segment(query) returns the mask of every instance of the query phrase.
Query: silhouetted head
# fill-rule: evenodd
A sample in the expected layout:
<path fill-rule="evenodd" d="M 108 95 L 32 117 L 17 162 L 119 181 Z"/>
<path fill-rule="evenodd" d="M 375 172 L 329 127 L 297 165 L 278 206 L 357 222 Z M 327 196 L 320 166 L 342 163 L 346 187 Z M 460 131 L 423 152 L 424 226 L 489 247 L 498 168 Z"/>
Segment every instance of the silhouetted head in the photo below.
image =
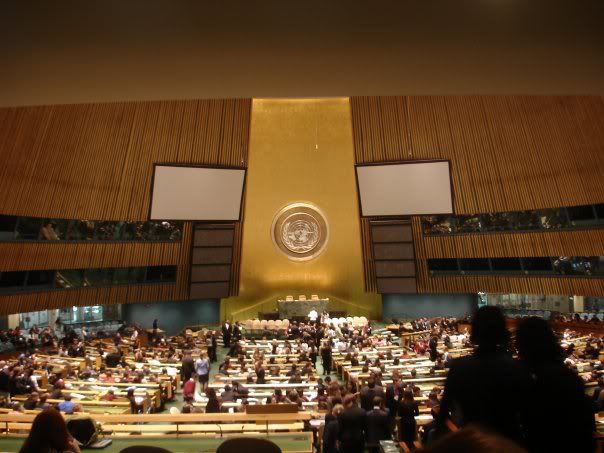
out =
<path fill-rule="evenodd" d="M 467 452 L 484 453 L 525 453 L 525 450 L 510 440 L 491 432 L 486 431 L 476 426 L 470 425 L 458 431 L 444 436 L 439 440 L 429 445 L 426 449 L 422 450 L 428 453 Z"/>
<path fill-rule="evenodd" d="M 509 340 L 509 333 L 506 327 L 504 315 L 499 308 L 492 306 L 484 306 L 477 311 L 472 320 L 471 342 L 482 350 L 493 350 L 499 348 L 507 349 Z"/>
<path fill-rule="evenodd" d="M 520 359 L 531 365 L 556 361 L 561 361 L 563 358 L 563 354 L 557 338 L 550 326 L 544 319 L 535 317 L 529 317 L 523 319 L 519 324 L 516 333 L 516 346 Z"/>
<path fill-rule="evenodd" d="M 19 452 L 24 453 L 33 453 L 55 451 L 66 451 L 71 449 L 69 442 L 70 436 L 67 429 L 65 421 L 59 412 L 53 408 L 42 410 L 35 418 L 32 424 L 29 435 Z"/>

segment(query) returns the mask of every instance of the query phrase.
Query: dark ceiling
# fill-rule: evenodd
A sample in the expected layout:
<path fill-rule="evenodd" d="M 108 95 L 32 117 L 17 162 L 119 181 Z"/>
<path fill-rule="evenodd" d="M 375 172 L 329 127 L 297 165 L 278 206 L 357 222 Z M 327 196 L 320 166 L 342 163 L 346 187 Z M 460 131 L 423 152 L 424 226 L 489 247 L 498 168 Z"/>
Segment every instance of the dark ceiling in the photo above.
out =
<path fill-rule="evenodd" d="M 0 102 L 1 106 L 102 101 L 226 97 L 297 97 L 406 94 L 604 94 L 604 0 L 495 0 L 341 1 L 331 0 L 313 1 L 144 0 L 62 1 L 3 0 L 0 5 Z"/>

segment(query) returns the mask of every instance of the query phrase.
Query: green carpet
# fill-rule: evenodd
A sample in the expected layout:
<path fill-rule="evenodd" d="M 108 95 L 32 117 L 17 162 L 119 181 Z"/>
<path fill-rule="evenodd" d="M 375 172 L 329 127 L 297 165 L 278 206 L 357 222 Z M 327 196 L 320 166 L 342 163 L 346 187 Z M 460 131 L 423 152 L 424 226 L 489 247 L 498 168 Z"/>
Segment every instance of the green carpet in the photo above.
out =
<path fill-rule="evenodd" d="M 139 439 L 114 439 L 113 444 L 104 449 L 100 450 L 85 449 L 84 451 L 92 452 L 95 451 L 109 453 L 118 453 L 123 449 L 127 447 L 136 445 L 145 446 L 155 446 L 167 449 L 174 453 L 187 453 L 214 452 L 225 439 L 217 438 L 181 438 L 177 439 L 159 438 L 141 438 Z M 285 452 L 310 452 L 310 443 L 306 435 L 294 434 L 282 436 L 269 436 L 269 439 L 274 442 Z M 0 441 L 0 452 L 18 452 L 24 440 L 21 438 L 2 438 Z"/>

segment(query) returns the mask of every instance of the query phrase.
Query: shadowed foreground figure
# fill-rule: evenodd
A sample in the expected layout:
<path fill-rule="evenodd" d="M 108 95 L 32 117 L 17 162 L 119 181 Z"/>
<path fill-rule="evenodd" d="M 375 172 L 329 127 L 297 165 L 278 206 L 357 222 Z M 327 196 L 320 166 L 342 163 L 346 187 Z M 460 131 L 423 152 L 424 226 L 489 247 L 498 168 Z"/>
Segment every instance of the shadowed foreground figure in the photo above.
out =
<path fill-rule="evenodd" d="M 521 425 L 521 408 L 526 400 L 529 383 L 528 375 L 520 364 L 514 360 L 508 351 L 509 335 L 502 312 L 497 307 L 488 306 L 478 309 L 472 321 L 471 341 L 476 347 L 474 354 L 453 361 L 447 377 L 438 423 L 440 431 L 444 431 L 445 420 L 448 416 L 458 427 L 472 423 L 522 444 L 523 440 Z"/>
<path fill-rule="evenodd" d="M 65 421 L 60 413 L 53 408 L 48 408 L 39 413 L 34 420 L 28 437 L 21 448 L 19 453 L 81 453 L 77 443 L 68 432 Z"/>
<path fill-rule="evenodd" d="M 427 453 L 526 453 L 526 450 L 522 448 L 510 440 L 487 431 L 482 430 L 475 426 L 470 425 L 454 433 L 448 434 L 421 452 Z"/>
<path fill-rule="evenodd" d="M 521 320 L 516 333 L 516 345 L 521 363 L 526 367 L 530 375 L 530 389 L 528 397 L 525 401 L 525 426 L 528 446 L 531 451 L 564 452 L 593 452 L 595 448 L 594 436 L 595 422 L 590 401 L 585 394 L 584 385 L 580 377 L 563 363 L 563 352 L 555 335 L 548 323 L 541 318 L 532 317 Z"/>

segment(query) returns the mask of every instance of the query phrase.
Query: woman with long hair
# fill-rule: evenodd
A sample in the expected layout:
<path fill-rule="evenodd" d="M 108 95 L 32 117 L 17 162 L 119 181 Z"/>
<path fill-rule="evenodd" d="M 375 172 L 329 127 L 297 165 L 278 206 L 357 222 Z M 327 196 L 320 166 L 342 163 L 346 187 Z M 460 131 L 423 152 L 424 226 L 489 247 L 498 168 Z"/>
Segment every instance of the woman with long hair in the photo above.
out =
<path fill-rule="evenodd" d="M 557 337 L 547 322 L 541 318 L 529 317 L 520 322 L 516 331 L 516 345 L 520 361 L 526 368 L 531 379 L 528 395 L 525 401 L 524 427 L 526 431 L 527 445 L 530 451 L 552 451 L 594 452 L 595 447 L 594 437 L 595 423 L 590 401 L 586 397 L 583 382 L 576 372 L 569 369 L 563 362 L 564 356 Z"/>
<path fill-rule="evenodd" d="M 452 361 L 448 372 L 438 422 L 440 432 L 446 431 L 446 420 L 451 419 L 456 425 L 461 426 L 473 423 L 521 443 L 523 438 L 521 418 L 521 412 L 528 393 L 529 377 L 524 368 L 514 360 L 509 351 L 509 343 L 510 335 L 506 327 L 505 317 L 499 308 L 492 306 L 485 306 L 476 311 L 472 319 L 471 341 L 475 348 L 473 354 Z"/>
<path fill-rule="evenodd" d="M 217 396 L 216 392 L 213 388 L 209 388 L 205 391 L 208 400 L 205 411 L 207 413 L 217 413 L 221 412 L 221 404 Z"/>
<path fill-rule="evenodd" d="M 53 408 L 48 408 L 39 413 L 35 418 L 33 422 L 28 436 L 20 450 L 20 453 L 81 453 L 76 440 L 72 438 L 67 429 L 66 424 L 61 414 Z"/>
<path fill-rule="evenodd" d="M 414 399 L 413 391 L 405 390 L 402 395 L 402 397 L 399 401 L 398 410 L 398 414 L 400 418 L 400 424 L 399 437 L 401 442 L 405 442 L 408 446 L 412 446 L 414 441 L 416 440 L 416 423 L 415 416 L 419 416 L 419 408 L 417 403 Z"/>

